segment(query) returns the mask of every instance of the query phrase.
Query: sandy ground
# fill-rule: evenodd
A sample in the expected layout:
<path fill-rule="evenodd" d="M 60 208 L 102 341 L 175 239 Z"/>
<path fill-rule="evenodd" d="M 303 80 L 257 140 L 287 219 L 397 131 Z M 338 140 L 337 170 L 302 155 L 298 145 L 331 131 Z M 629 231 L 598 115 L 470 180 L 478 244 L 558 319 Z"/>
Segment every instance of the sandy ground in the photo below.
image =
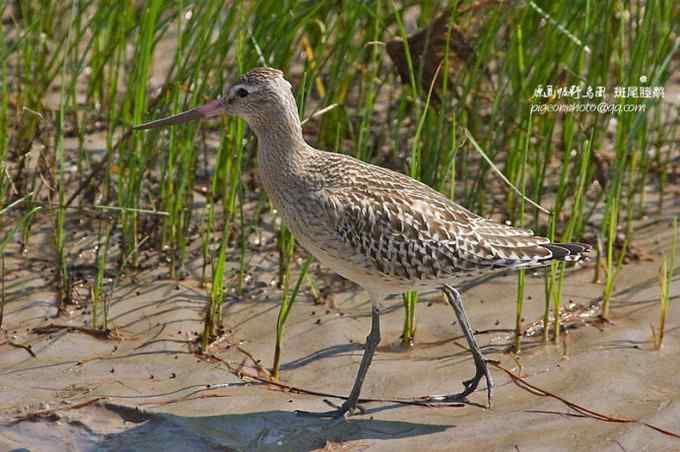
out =
<path fill-rule="evenodd" d="M 492 367 L 496 385 L 493 409 L 486 409 L 483 388 L 471 396 L 468 405 L 432 408 L 384 402 L 364 403 L 365 413 L 340 422 L 295 416 L 294 409 L 320 411 L 329 409 L 323 397 L 286 391 L 242 376 L 239 372 L 258 375 L 258 366 L 271 366 L 280 292 L 272 288 L 276 263 L 273 251 L 258 253 L 251 263 L 254 268 L 245 296 L 228 298 L 224 311 L 225 336 L 204 357 L 194 353 L 207 299 L 206 290 L 198 286 L 199 262 L 192 266 L 191 276 L 180 283 L 167 279 L 167 265 L 151 260 L 147 269 L 119 284 L 111 303 L 111 337 L 98 337 L 63 325 L 88 328 L 88 306 L 74 307 L 70 315 L 56 316 L 50 229 L 36 227 L 28 255 L 21 255 L 16 246 L 9 246 L 5 279 L 7 302 L 0 340 L 0 451 L 190 451 L 273 450 L 277 451 L 346 450 L 397 451 L 401 450 L 520 451 L 562 450 L 680 451 L 680 441 L 642 423 L 680 434 L 680 275 L 673 278 L 673 297 L 663 349 L 654 351 L 651 326 L 658 324 L 660 255 L 669 248 L 671 233 L 668 218 L 680 214 L 680 199 L 662 213 L 664 219 L 639 230 L 634 245 L 652 259 L 627 264 L 619 277 L 610 325 L 571 314 L 571 326 L 558 345 L 545 345 L 535 338 L 525 338 L 523 352 L 516 360 L 508 352 L 515 315 L 515 276 L 499 277 L 464 292 L 466 310 L 486 355 L 539 388 L 600 413 L 639 422 L 608 422 L 580 416 L 562 402 L 519 388 L 503 371 Z M 417 343 L 409 351 L 398 347 L 404 312 L 398 299 L 383 306 L 382 343 L 364 386 L 363 397 L 384 399 L 461 391 L 461 382 L 475 370 L 451 310 L 438 293 L 422 297 L 417 310 Z M 324 285 L 332 281 L 333 303 L 317 305 L 306 295 L 295 305 L 288 320 L 281 382 L 310 391 L 347 395 L 354 379 L 371 319 L 366 295 L 340 279 L 324 278 Z M 593 262 L 567 276 L 562 299 L 577 312 L 598 301 L 603 286 L 592 282 Z M 542 276 L 529 277 L 525 305 L 526 325 L 542 317 L 544 293 Z M 85 231 L 71 239 L 72 254 L 91 264 L 93 237 Z M 173 59 L 164 58 L 154 64 L 154 86 L 161 84 Z M 103 154 L 102 135 L 86 141 L 86 149 L 99 159 Z M 680 97 L 677 80 L 666 87 L 666 101 L 676 102 Z M 173 55 L 172 39 L 163 40 L 155 55 Z M 44 103 L 58 109 L 57 90 Z M 30 345 L 32 353 L 12 344 Z M 271 231 L 263 238 L 272 242 Z"/>
<path fill-rule="evenodd" d="M 163 267 L 155 265 L 119 286 L 113 298 L 110 315 L 114 338 L 100 338 L 75 329 L 34 330 L 47 325 L 88 326 L 87 306 L 57 319 L 47 257 L 38 255 L 49 235 L 37 230 L 30 258 L 11 249 L 6 280 L 7 301 L 3 326 L 9 334 L 0 340 L 0 450 L 28 451 L 79 450 L 127 451 L 248 450 L 422 450 L 511 451 L 563 450 L 662 451 L 680 450 L 680 441 L 639 423 L 616 423 L 580 417 L 560 401 L 521 390 L 501 369 L 492 369 L 497 384 L 493 409 L 484 409 L 485 392 L 477 391 L 468 405 L 432 408 L 383 402 L 362 404 L 367 412 L 339 422 L 301 417 L 292 412 L 297 409 L 319 411 L 329 409 L 322 397 L 285 391 L 237 375 L 235 370 L 258 375 L 257 365 L 271 366 L 279 294 L 271 286 L 274 253 L 264 253 L 252 262 L 255 269 L 245 298 L 229 298 L 224 310 L 225 337 L 211 348 L 212 358 L 195 354 L 195 343 L 207 297 L 191 277 L 179 283 L 165 279 Z M 663 349 L 654 352 L 650 325 L 658 325 L 659 303 L 658 271 L 661 253 L 669 248 L 671 233 L 668 220 L 641 227 L 634 245 L 652 259 L 625 265 L 612 309 L 612 324 L 574 321 L 559 345 L 545 345 L 529 337 L 517 362 L 507 352 L 514 320 L 515 276 L 498 277 L 463 293 L 469 317 L 487 356 L 546 391 L 609 416 L 633 419 L 680 433 L 680 303 L 672 303 Z M 424 296 L 417 309 L 417 344 L 409 351 L 397 346 L 404 316 L 399 299 L 384 305 L 382 320 L 383 342 L 366 381 L 362 396 L 383 399 L 460 391 L 462 380 L 471 376 L 474 368 L 450 309 L 439 294 Z M 294 306 L 287 326 L 281 382 L 308 390 L 346 395 L 354 379 L 369 324 L 369 304 L 365 294 L 335 278 L 333 304 L 317 305 L 306 295 Z M 592 283 L 592 263 L 568 273 L 563 297 L 577 308 L 593 303 L 601 293 L 601 285 Z M 528 279 L 525 319 L 528 324 L 542 315 L 544 292 L 541 275 Z M 35 356 L 6 342 L 30 345 Z M 676 274 L 671 294 L 680 294 L 680 279 Z"/>

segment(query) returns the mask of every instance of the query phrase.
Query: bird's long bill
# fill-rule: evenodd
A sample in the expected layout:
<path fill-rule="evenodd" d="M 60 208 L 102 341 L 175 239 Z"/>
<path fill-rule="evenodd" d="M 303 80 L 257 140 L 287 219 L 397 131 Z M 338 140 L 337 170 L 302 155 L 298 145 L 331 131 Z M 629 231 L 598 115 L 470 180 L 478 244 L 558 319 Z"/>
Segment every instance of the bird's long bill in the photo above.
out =
<path fill-rule="evenodd" d="M 222 99 L 216 99 L 196 108 L 168 117 L 140 124 L 133 127 L 135 129 L 149 129 L 179 124 L 195 120 L 206 119 L 214 117 L 224 113 L 225 109 L 224 104 Z"/>

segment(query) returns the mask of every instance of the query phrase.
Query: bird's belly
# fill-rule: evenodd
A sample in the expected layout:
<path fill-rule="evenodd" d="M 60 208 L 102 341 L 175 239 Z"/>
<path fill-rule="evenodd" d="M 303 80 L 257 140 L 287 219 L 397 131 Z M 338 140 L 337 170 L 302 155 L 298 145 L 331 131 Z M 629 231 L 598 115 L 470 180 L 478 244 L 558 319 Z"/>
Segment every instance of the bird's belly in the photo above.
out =
<path fill-rule="evenodd" d="M 294 233 L 298 242 L 324 266 L 347 279 L 370 291 L 379 292 L 385 295 L 399 294 L 409 291 L 425 291 L 440 288 L 443 283 L 454 283 L 458 278 L 426 279 L 413 279 L 384 274 L 365 256 L 356 253 L 344 254 L 345 250 L 339 248 L 343 245 L 332 242 L 320 243 L 305 236 L 299 236 Z"/>
<path fill-rule="evenodd" d="M 369 291 L 379 292 L 385 295 L 399 294 L 409 291 L 425 291 L 439 288 L 444 284 L 456 284 L 458 277 L 450 274 L 437 277 L 433 275 L 424 275 L 420 278 L 415 277 L 415 270 L 409 277 L 403 272 L 386 273 L 380 270 L 380 266 L 369 257 L 359 252 L 346 243 L 328 233 L 329 227 L 326 223 L 326 219 L 318 211 L 315 213 L 304 210 L 305 203 L 281 202 L 280 213 L 288 228 L 295 237 L 297 242 L 326 267 Z M 382 268 L 389 267 L 394 268 L 396 265 L 383 265 Z"/>

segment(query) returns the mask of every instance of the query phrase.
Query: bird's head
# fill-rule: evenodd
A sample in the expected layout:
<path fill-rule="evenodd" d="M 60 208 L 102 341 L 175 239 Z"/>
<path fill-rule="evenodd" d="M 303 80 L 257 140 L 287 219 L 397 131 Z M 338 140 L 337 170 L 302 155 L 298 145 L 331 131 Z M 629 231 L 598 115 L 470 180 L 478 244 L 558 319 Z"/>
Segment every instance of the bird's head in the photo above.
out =
<path fill-rule="evenodd" d="M 277 115 L 292 115 L 297 119 L 297 109 L 293 95 L 291 85 L 283 76 L 283 71 L 271 68 L 261 67 L 253 69 L 244 75 L 234 84 L 228 88 L 223 96 L 198 107 L 173 116 L 152 121 L 135 126 L 134 129 L 148 129 L 184 123 L 189 121 L 212 118 L 224 114 L 240 117 L 247 121 L 250 126 L 256 129 L 266 126 L 269 122 L 278 120 Z"/>

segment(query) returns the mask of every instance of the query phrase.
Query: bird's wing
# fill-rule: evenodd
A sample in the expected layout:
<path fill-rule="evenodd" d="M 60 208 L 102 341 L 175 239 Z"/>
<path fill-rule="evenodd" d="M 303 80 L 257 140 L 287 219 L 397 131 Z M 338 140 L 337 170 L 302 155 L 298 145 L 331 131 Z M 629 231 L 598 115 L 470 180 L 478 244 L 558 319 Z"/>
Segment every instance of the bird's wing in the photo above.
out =
<path fill-rule="evenodd" d="M 357 253 L 369 259 L 385 274 L 410 278 L 438 278 L 455 273 L 481 268 L 506 268 L 547 259 L 552 256 L 552 251 L 541 245 L 549 243 L 546 238 L 534 236 L 532 231 L 501 224 L 482 218 L 450 200 L 429 187 L 406 176 L 383 168 L 365 164 L 349 169 L 351 184 L 329 187 L 323 190 L 327 209 L 333 212 L 332 233 Z"/>

